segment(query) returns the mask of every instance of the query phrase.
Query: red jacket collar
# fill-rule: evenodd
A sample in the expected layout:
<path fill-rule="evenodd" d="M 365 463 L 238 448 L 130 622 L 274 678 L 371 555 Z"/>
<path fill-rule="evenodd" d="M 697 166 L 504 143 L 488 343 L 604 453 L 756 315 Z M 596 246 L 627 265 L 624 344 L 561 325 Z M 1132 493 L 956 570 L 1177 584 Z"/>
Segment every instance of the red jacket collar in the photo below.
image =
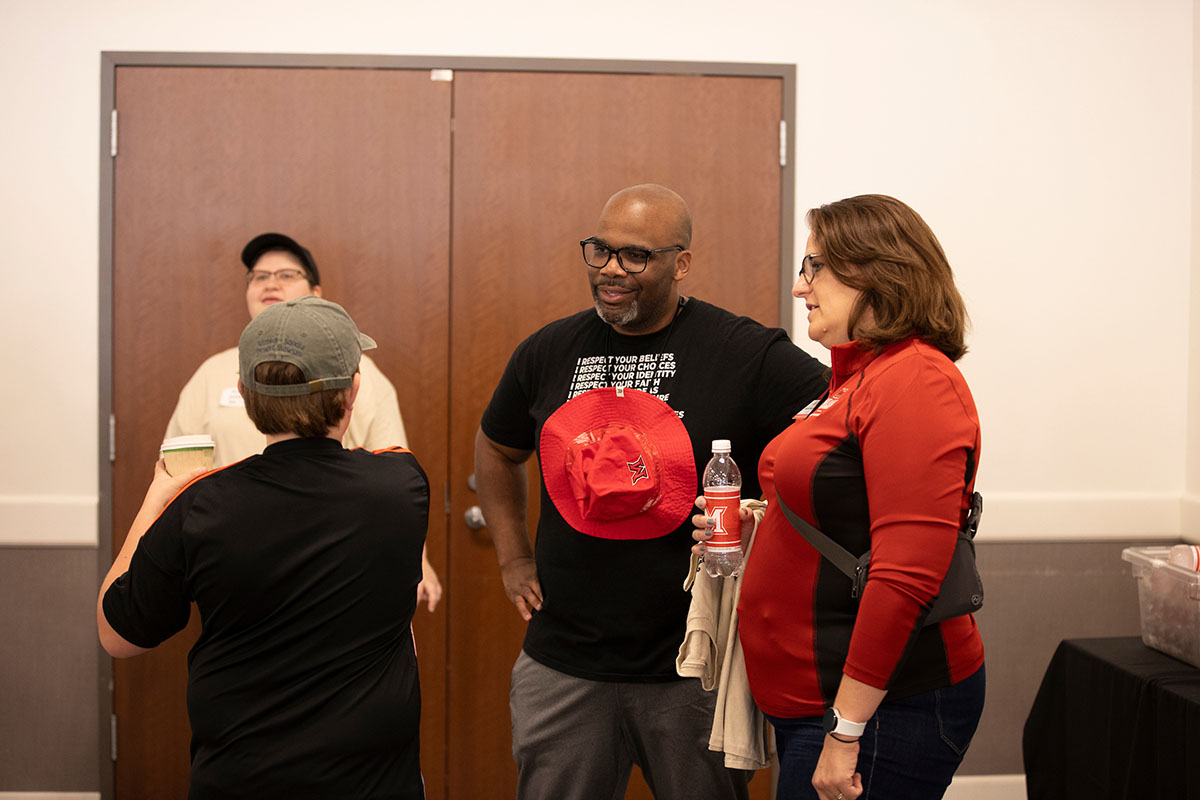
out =
<path fill-rule="evenodd" d="M 853 341 L 837 345 L 831 348 L 831 360 L 832 368 L 831 391 L 836 391 L 845 381 L 862 371 L 877 358 L 905 347 L 916 341 L 917 337 L 913 336 L 888 345 L 878 352 L 873 349 L 863 349 L 859 342 Z"/>

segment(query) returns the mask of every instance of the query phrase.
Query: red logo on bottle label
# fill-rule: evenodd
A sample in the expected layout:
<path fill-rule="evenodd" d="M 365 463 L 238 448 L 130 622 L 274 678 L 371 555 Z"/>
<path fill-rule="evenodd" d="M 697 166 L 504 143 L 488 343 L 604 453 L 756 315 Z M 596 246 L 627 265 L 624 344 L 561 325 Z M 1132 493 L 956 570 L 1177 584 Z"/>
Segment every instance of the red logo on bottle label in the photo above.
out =
<path fill-rule="evenodd" d="M 741 547 L 741 527 L 739 514 L 740 502 L 740 487 L 706 487 L 704 491 L 706 515 L 714 520 L 713 535 L 707 542 L 706 546 L 718 549 Z"/>

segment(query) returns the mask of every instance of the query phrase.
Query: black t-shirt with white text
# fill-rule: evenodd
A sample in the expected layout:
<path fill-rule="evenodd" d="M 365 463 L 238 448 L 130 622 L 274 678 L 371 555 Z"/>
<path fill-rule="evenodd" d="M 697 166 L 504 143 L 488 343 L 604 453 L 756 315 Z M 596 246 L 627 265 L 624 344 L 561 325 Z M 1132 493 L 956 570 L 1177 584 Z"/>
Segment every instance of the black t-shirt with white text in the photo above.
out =
<path fill-rule="evenodd" d="M 782 329 L 772 329 L 692 297 L 669 328 L 643 336 L 620 335 L 589 309 L 551 323 L 521 342 L 513 354 L 480 423 L 483 433 L 498 444 L 522 450 L 536 450 L 544 422 L 564 402 L 596 387 L 622 385 L 657 395 L 679 415 L 692 441 L 697 477 L 696 493 L 715 438 L 728 438 L 743 478 L 742 496 L 758 498 L 757 461 L 764 446 L 791 422 L 793 415 L 826 389 L 825 367 L 792 343 Z M 602 539 L 577 532 L 564 521 L 542 485 L 535 555 L 544 603 L 529 624 L 523 648 L 534 659 L 561 672 L 591 680 L 637 682 L 676 680 L 675 659 L 683 638 L 690 595 L 683 590 L 692 544 L 690 517 L 676 530 L 659 538 L 640 540 Z"/>

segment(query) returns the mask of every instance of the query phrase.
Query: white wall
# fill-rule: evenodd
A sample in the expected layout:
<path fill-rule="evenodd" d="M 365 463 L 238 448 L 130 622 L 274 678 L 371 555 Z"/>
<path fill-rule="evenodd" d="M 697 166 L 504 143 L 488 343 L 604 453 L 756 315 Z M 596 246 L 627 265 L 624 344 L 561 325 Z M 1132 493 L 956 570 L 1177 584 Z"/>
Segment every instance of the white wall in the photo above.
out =
<path fill-rule="evenodd" d="M 1183 536 L 1192 542 L 1200 542 L 1200 60 L 1193 45 L 1193 153 L 1192 176 L 1193 190 L 1192 213 L 1192 245 L 1190 293 L 1190 309 L 1188 417 L 1188 430 L 1185 441 L 1187 457 L 1186 476 L 1186 491 L 1183 507 Z M 1193 2 L 1193 43 L 1200 42 L 1200 2 Z"/>
<path fill-rule="evenodd" d="M 6 307 L 0 318 L 0 361 L 8 378 L 0 454 L 0 544 L 95 542 L 98 273 L 99 56 L 102 50 L 292 52 L 781 62 L 798 64 L 797 235 L 802 243 L 805 208 L 860 192 L 894 193 L 921 212 L 940 236 L 956 270 L 976 327 L 964 365 L 985 424 L 980 486 L 989 499 L 983 537 L 1131 537 L 1181 533 L 1185 488 L 1200 495 L 1200 464 L 1186 456 L 1199 450 L 1200 300 L 1193 282 L 1193 0 L 741 0 L 646 0 L 411 3 L 381 0 L 246 0 L 109 2 L 8 0 L 0 11 L 0 151 L 7 155 L 0 196 Z"/>

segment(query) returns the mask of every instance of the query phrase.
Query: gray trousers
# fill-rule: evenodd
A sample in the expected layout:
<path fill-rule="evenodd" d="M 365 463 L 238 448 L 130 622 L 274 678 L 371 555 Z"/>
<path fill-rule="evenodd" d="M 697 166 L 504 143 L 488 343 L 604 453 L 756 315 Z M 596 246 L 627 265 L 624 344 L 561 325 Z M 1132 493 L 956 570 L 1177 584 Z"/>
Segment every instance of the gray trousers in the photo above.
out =
<path fill-rule="evenodd" d="M 518 800 L 620 800 L 624 797 L 633 764 L 638 766 L 657 800 L 747 800 L 750 772 L 725 768 L 722 753 L 710 751 L 707 745 L 713 719 L 716 694 L 703 691 L 697 678 L 661 683 L 629 683 L 593 681 L 566 675 L 535 661 L 522 651 L 512 671 L 510 694 L 514 758 L 518 768 Z"/>

